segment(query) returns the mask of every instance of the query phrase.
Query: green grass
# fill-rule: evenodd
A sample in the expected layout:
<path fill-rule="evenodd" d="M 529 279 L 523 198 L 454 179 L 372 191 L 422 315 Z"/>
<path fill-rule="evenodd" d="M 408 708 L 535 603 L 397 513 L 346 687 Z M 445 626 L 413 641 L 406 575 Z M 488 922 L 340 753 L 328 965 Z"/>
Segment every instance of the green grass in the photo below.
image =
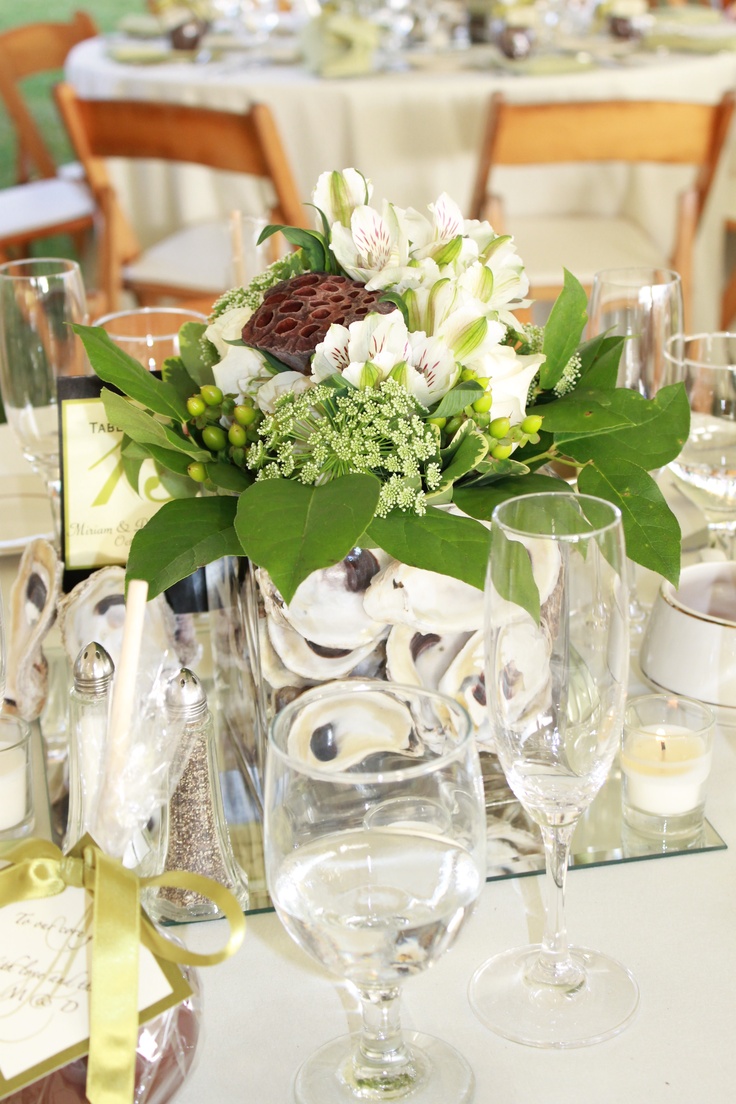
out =
<path fill-rule="evenodd" d="M 91 14 L 102 31 L 112 30 L 123 15 L 146 10 L 145 0 L 94 0 L 86 5 L 76 0 L 0 0 L 0 32 L 14 26 L 41 21 L 67 21 L 76 10 L 84 8 Z M 23 93 L 58 164 L 72 159 L 71 150 L 56 113 L 51 94 L 52 85 L 61 78 L 61 72 L 30 78 L 24 82 Z M 13 128 L 3 106 L 0 104 L 0 188 L 14 183 L 15 165 L 15 141 Z"/>

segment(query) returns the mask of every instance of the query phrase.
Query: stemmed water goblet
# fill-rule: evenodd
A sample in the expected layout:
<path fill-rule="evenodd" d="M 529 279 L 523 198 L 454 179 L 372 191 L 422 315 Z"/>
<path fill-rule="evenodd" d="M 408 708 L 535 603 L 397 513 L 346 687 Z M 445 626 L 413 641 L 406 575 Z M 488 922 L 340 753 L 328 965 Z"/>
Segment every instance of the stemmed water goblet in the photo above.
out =
<path fill-rule="evenodd" d="M 625 337 L 619 368 L 618 385 L 637 391 L 646 398 L 652 398 L 662 386 L 675 381 L 666 353 L 670 340 L 683 331 L 683 298 L 681 278 L 678 273 L 670 270 L 646 266 L 601 270 L 595 274 L 590 298 L 588 333 L 590 338 L 602 334 Z M 630 621 L 632 640 L 637 642 L 644 629 L 647 614 L 638 599 L 634 564 L 628 561 Z"/>
<path fill-rule="evenodd" d="M 628 673 L 627 602 L 624 541 L 619 510 L 608 502 L 587 495 L 553 494 L 519 496 L 496 507 L 492 520 L 491 549 L 486 590 L 486 689 L 494 748 L 514 794 L 541 829 L 545 849 L 547 894 L 545 926 L 541 944 L 505 952 L 482 964 L 471 981 L 470 1000 L 477 1017 L 499 1035 L 528 1045 L 563 1048 L 596 1043 L 623 1030 L 638 1004 L 638 988 L 630 973 L 618 962 L 596 951 L 568 946 L 564 914 L 564 891 L 571 839 L 577 823 L 607 777 L 620 739 Z"/>
<path fill-rule="evenodd" d="M 674 374 L 684 382 L 691 409 L 690 433 L 681 453 L 669 466 L 680 488 L 703 512 L 706 518 L 711 546 L 720 549 L 730 559 L 734 558 L 734 537 L 736 533 L 736 333 L 719 332 L 675 336 L 670 343 L 668 357 Z"/>
<path fill-rule="evenodd" d="M 0 386 L 9 426 L 20 443 L 25 458 L 46 483 L 51 502 L 57 543 L 60 535 L 60 483 L 57 380 L 60 376 L 84 375 L 87 370 L 82 347 L 70 325 L 87 321 L 86 297 L 80 268 L 75 262 L 63 259 L 12 260 L 0 266 Z"/>
<path fill-rule="evenodd" d="M 372 680 L 350 680 L 307 691 L 278 714 L 271 727 L 266 770 L 264 841 L 267 884 L 278 915 L 293 940 L 335 975 L 345 978 L 360 1001 L 363 1024 L 359 1039 L 341 1038 L 326 1045 L 305 1062 L 296 1076 L 294 1097 L 298 1104 L 353 1104 L 360 1100 L 410 1100 L 412 1104 L 455 1104 L 473 1099 L 474 1077 L 464 1058 L 446 1043 L 427 1035 L 402 1033 L 397 1002 L 402 980 L 426 969 L 451 946 L 475 904 L 485 880 L 485 810 L 479 762 L 469 718 L 457 702 L 425 690 Z"/>

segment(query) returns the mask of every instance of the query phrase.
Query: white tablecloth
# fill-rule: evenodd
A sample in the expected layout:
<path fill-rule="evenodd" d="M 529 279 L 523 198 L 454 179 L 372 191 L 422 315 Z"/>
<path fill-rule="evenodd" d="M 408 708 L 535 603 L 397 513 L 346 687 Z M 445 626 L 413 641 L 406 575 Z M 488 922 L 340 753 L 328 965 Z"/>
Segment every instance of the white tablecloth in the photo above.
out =
<path fill-rule="evenodd" d="M 515 101 L 622 98 L 676 99 L 715 102 L 727 88 L 736 87 L 736 53 L 696 56 L 657 56 L 630 66 L 603 66 L 583 72 L 550 76 L 518 76 L 482 70 L 390 72 L 369 77 L 327 81 L 311 76 L 301 66 L 249 65 L 236 57 L 208 64 L 123 65 L 108 58 L 104 41 L 96 38 L 76 46 L 67 61 L 67 76 L 82 96 L 163 100 L 242 111 L 253 101 L 266 102 L 273 110 L 303 198 L 308 199 L 320 171 L 354 165 L 372 179 L 377 197 L 421 209 L 445 190 L 463 206 L 468 204 L 485 113 L 491 92 L 499 90 Z M 586 172 L 568 170 L 505 170 L 499 181 L 510 215 L 569 209 L 628 210 L 647 225 L 665 250 L 671 245 L 675 197 L 690 175 L 681 169 L 648 167 L 630 172 L 618 166 Z M 159 167 L 118 174 L 116 179 L 129 203 L 134 223 L 145 242 L 167 233 L 177 222 L 219 217 L 243 202 L 241 182 L 191 166 L 184 174 Z M 716 183 L 697 247 L 695 325 L 706 329 L 715 327 L 722 279 L 722 225 L 728 197 L 725 171 Z"/>

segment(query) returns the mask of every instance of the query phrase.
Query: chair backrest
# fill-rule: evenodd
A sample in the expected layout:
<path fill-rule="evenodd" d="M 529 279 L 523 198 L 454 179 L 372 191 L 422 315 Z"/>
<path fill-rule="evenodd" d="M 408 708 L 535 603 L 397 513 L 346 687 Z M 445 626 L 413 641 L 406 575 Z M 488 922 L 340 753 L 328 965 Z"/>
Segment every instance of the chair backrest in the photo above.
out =
<path fill-rule="evenodd" d="M 469 214 L 471 218 L 480 218 L 490 194 L 489 177 L 496 165 L 516 166 L 582 162 L 658 163 L 696 166 L 698 171 L 695 182 L 697 217 L 702 213 L 728 132 L 734 108 L 734 93 L 728 92 L 718 104 L 679 102 L 629 101 L 573 102 L 534 104 L 509 104 L 501 94 L 495 94 L 491 99 Z"/>
<path fill-rule="evenodd" d="M 238 113 L 175 104 L 134 101 L 81 99 L 70 85 L 63 83 L 55 88 L 57 103 L 75 151 L 104 218 L 103 281 L 109 294 L 114 296 L 120 284 L 122 266 L 140 252 L 139 244 L 119 205 L 104 160 L 110 157 L 160 160 L 203 165 L 209 168 L 244 174 L 269 181 L 275 198 L 268 213 L 270 221 L 304 227 L 309 226 L 283 146 L 270 110 L 264 104 L 253 104 L 248 112 Z"/>
<path fill-rule="evenodd" d="M 61 70 L 72 47 L 85 39 L 96 36 L 98 32 L 95 22 L 86 12 L 77 11 L 68 23 L 56 22 L 39 22 L 15 27 L 0 34 L 0 95 L 16 130 L 18 153 L 18 182 L 24 182 L 34 174 L 49 178 L 55 176 L 56 170 L 54 159 L 26 102 L 20 84 L 24 80 L 37 74 Z"/>

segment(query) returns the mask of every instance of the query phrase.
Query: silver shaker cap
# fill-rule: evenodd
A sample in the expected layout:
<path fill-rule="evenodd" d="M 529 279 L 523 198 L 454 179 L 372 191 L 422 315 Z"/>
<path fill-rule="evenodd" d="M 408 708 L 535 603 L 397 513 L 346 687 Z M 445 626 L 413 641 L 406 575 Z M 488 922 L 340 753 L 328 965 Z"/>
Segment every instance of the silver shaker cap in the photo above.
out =
<path fill-rule="evenodd" d="M 196 720 L 204 716 L 207 711 L 207 699 L 205 691 L 197 675 L 187 668 L 183 668 L 167 682 L 165 692 L 165 705 L 168 715 L 173 719 L 180 719 L 188 722 Z"/>
<path fill-rule="evenodd" d="M 104 647 L 93 640 L 81 649 L 74 664 L 73 670 L 74 688 L 80 693 L 92 696 L 102 696 L 107 692 L 115 669 L 113 661 Z"/>

